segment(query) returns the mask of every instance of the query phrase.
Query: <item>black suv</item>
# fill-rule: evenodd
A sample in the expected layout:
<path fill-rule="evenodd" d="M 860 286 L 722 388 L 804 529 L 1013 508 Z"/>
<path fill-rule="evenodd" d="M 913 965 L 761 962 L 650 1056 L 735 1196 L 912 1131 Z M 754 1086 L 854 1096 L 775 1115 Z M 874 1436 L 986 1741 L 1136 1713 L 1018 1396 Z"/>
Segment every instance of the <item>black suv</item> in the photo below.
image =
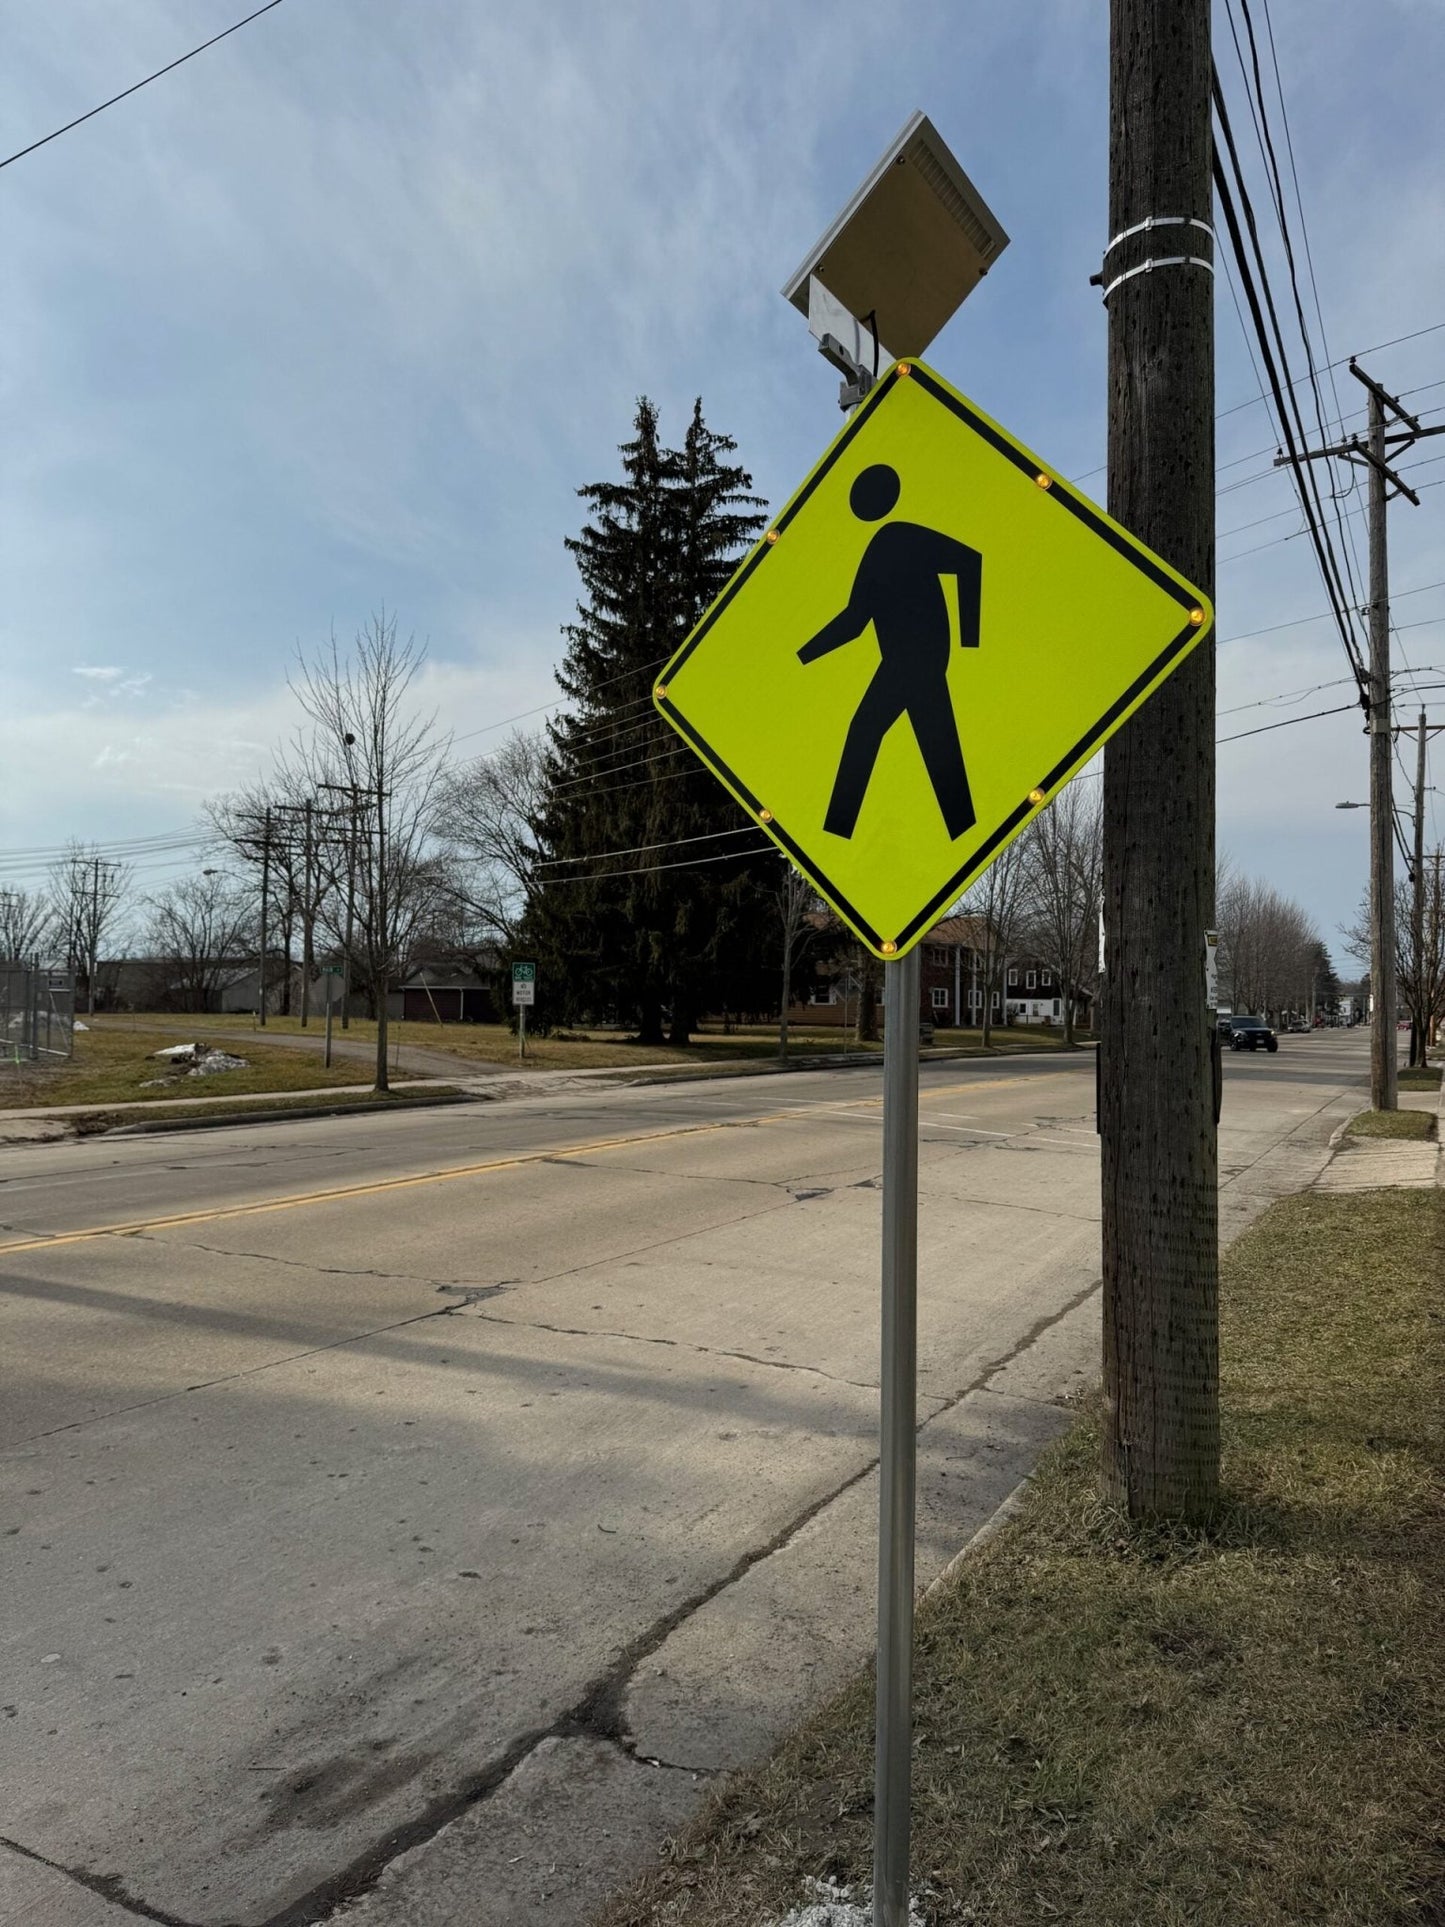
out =
<path fill-rule="evenodd" d="M 1275 1031 L 1261 1018 L 1254 1016 L 1230 1017 L 1228 1035 L 1231 1049 L 1235 1050 L 1263 1048 L 1272 1053 L 1278 1050 L 1278 1041 Z"/>

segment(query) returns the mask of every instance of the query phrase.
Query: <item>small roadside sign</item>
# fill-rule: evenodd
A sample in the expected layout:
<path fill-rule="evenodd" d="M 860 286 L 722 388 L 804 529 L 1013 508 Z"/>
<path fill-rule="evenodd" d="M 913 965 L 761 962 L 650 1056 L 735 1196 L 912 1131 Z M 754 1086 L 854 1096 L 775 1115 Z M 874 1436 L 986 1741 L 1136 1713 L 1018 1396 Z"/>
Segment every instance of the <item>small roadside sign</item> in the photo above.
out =
<path fill-rule="evenodd" d="M 526 1007 L 535 1005 L 536 976 L 537 968 L 535 962 L 515 962 L 512 966 L 512 1002 L 515 1007 Z"/>
<path fill-rule="evenodd" d="M 332 977 L 339 977 L 344 975 L 344 966 L 340 964 L 328 964 L 323 967 L 323 974 Z"/>
<path fill-rule="evenodd" d="M 902 957 L 1211 630 L 1212 608 L 1197 589 L 921 362 L 900 361 L 880 380 L 656 681 L 655 706 L 877 956 Z"/>

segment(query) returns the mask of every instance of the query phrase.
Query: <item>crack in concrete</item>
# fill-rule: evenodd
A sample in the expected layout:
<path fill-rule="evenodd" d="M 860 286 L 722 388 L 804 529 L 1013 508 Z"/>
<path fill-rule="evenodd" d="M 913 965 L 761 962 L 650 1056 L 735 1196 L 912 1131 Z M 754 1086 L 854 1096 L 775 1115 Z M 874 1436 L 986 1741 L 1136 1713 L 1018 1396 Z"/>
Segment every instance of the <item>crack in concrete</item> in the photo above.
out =
<path fill-rule="evenodd" d="M 855 1381 L 812 1366 L 785 1359 L 769 1359 L 738 1350 L 710 1346 L 680 1339 L 600 1327 L 574 1328 L 561 1326 L 537 1319 L 509 1318 L 487 1311 L 474 1311 L 468 1306 L 459 1308 L 463 1313 L 489 1323 L 514 1329 L 545 1332 L 551 1335 L 609 1339 L 681 1350 L 696 1355 L 723 1358 L 819 1378 L 855 1389 L 877 1393 L 877 1381 Z"/>
<path fill-rule="evenodd" d="M 632 1762 L 702 1778 L 718 1777 L 716 1771 L 639 1753 L 622 1715 L 626 1696 L 641 1664 L 663 1645 L 670 1634 L 740 1580 L 757 1565 L 785 1547 L 831 1504 L 874 1473 L 879 1463 L 876 1454 L 799 1512 L 765 1543 L 743 1554 L 730 1570 L 661 1617 L 621 1651 L 613 1665 L 585 1690 L 577 1702 L 548 1727 L 520 1737 L 481 1779 L 438 1802 L 414 1821 L 391 1835 L 347 1869 L 265 1923 L 265 1927 L 302 1927 L 325 1920 L 340 1907 L 375 1887 L 393 1858 L 433 1837 L 468 1808 L 497 1792 L 545 1738 L 588 1737 L 610 1746 Z M 975 1392 L 988 1389 L 989 1382 L 1044 1333 L 1101 1288 L 1095 1279 L 1055 1312 L 1039 1319 L 1007 1352 L 987 1364 L 977 1380 L 921 1419 L 919 1430 Z"/>
<path fill-rule="evenodd" d="M 172 1249 L 182 1248 L 218 1256 L 251 1260 L 319 1274 L 411 1283 L 440 1290 L 472 1291 L 489 1288 L 471 1282 L 441 1279 L 364 1267 L 323 1265 L 312 1261 L 288 1258 L 275 1254 L 212 1246 L 189 1239 L 163 1239 L 144 1231 L 127 1234 L 139 1242 L 154 1242 Z"/>
<path fill-rule="evenodd" d="M 238 1371 L 221 1374 L 211 1379 L 198 1381 L 132 1404 L 114 1407 L 23 1438 L 9 1441 L 0 1450 L 0 1455 L 24 1448 L 40 1440 L 82 1430 L 134 1412 L 145 1410 L 200 1392 L 235 1383 L 317 1356 L 434 1319 L 458 1316 L 466 1307 L 458 1305 L 446 1305 L 429 1309 L 378 1327 L 344 1335 L 332 1341 L 287 1354 Z"/>
<path fill-rule="evenodd" d="M 139 1919 L 160 1923 L 162 1927 L 196 1927 L 180 1916 L 150 1906 L 130 1893 L 118 1875 L 96 1875 L 85 1869 L 66 1866 L 7 1836 L 0 1836 L 0 1847 L 62 1876 L 78 1886 Z"/>

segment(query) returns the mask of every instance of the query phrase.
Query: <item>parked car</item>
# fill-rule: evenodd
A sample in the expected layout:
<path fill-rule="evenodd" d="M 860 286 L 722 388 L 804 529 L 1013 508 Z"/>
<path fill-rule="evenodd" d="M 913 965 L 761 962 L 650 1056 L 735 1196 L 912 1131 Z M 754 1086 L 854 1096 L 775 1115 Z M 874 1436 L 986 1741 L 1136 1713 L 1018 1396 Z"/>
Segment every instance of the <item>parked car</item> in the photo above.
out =
<path fill-rule="evenodd" d="M 1235 1050 L 1263 1048 L 1272 1053 L 1278 1050 L 1278 1041 L 1275 1031 L 1259 1016 L 1233 1016 L 1229 1021 L 1229 1040 L 1231 1049 Z"/>

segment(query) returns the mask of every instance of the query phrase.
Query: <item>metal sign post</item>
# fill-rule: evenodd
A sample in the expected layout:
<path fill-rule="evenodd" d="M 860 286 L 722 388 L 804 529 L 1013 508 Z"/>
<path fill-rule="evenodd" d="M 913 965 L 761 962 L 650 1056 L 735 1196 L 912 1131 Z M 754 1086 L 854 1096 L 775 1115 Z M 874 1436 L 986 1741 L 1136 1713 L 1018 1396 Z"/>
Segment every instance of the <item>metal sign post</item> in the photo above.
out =
<path fill-rule="evenodd" d="M 875 1798 L 874 1803 L 874 1927 L 908 1927 L 911 1806 L 911 1726 L 916 1458 L 918 1072 L 920 950 L 885 964 L 881 1399 Z"/>

